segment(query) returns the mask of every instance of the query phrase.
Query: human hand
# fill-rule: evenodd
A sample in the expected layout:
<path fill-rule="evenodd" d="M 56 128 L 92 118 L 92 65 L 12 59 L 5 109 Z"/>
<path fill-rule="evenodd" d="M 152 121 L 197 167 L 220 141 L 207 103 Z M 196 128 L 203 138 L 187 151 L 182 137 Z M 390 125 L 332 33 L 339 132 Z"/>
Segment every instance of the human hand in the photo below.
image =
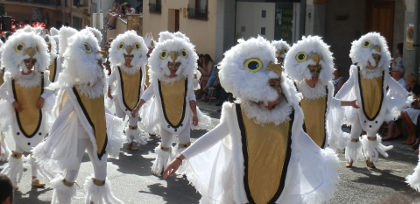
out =
<path fill-rule="evenodd" d="M 14 108 L 17 112 L 21 112 L 23 110 L 22 106 L 15 101 L 12 103 L 12 104 Z"/>
<path fill-rule="evenodd" d="M 193 115 L 192 122 L 194 126 L 197 126 L 198 124 L 198 119 L 197 115 Z"/>
<path fill-rule="evenodd" d="M 182 160 L 186 158 L 183 155 L 179 155 L 164 169 L 163 176 L 164 179 L 167 179 L 168 176 L 174 176 L 175 173 L 182 164 Z"/>

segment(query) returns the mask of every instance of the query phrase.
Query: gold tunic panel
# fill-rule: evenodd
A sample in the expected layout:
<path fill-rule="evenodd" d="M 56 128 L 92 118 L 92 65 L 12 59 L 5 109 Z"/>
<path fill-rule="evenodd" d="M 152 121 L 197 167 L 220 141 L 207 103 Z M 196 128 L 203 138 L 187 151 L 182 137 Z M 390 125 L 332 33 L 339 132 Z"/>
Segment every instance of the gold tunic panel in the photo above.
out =
<path fill-rule="evenodd" d="M 56 64 L 54 59 L 54 62 L 50 64 L 48 68 L 49 72 L 50 72 L 49 77 L 50 82 L 54 82 L 55 80 L 56 68 Z"/>
<path fill-rule="evenodd" d="M 382 101 L 382 77 L 367 79 L 360 75 L 360 90 L 363 102 L 363 109 L 366 115 L 369 119 L 373 119 L 377 114 L 380 110 L 381 105 Z"/>
<path fill-rule="evenodd" d="M 286 160 L 289 136 L 289 121 L 286 121 L 278 125 L 272 123 L 261 125 L 256 123 L 251 119 L 247 118 L 243 110 L 242 112 L 244 126 L 246 135 L 248 158 L 248 184 L 253 200 L 258 204 L 266 204 L 272 199 L 279 189 L 282 173 L 287 166 L 283 166 Z"/>
<path fill-rule="evenodd" d="M 135 72 L 134 74 L 130 74 L 126 72 L 122 69 L 120 69 L 120 74 L 122 83 L 123 101 L 126 107 L 130 110 L 134 109 L 134 108 L 137 104 L 140 97 L 140 87 L 142 75 L 141 77 L 141 71 Z"/>
<path fill-rule="evenodd" d="M 77 94 L 82 104 L 79 104 L 83 107 L 82 109 L 85 115 L 93 129 L 96 140 L 97 150 L 97 155 L 102 155 L 106 146 L 107 141 L 106 128 L 105 108 L 104 105 L 104 96 L 102 95 L 98 97 L 93 99 L 81 94 L 76 90 Z"/>
<path fill-rule="evenodd" d="M 145 72 L 146 70 L 145 83 L 145 84 L 147 88 L 150 84 L 149 73 L 149 69 L 150 69 L 149 65 L 146 65 Z"/>
<path fill-rule="evenodd" d="M 184 111 L 184 104 L 185 100 L 186 88 L 185 78 L 182 78 L 172 83 L 169 83 L 161 82 L 160 88 L 161 94 L 161 99 L 163 103 L 164 112 L 165 112 L 167 119 L 171 124 L 175 126 L 181 122 L 183 113 Z"/>
<path fill-rule="evenodd" d="M 320 147 L 324 144 L 325 138 L 325 124 L 326 102 L 326 97 L 320 97 L 322 98 L 313 99 L 303 98 L 300 103 L 302 110 L 304 114 L 304 122 L 306 129 L 307 134 L 311 137 L 314 142 Z"/>
<path fill-rule="evenodd" d="M 4 73 L 0 73 L 0 87 L 4 82 L 3 76 L 4 78 Z"/>
<path fill-rule="evenodd" d="M 12 83 L 14 83 L 13 90 L 16 102 L 24 109 L 20 112 L 18 112 L 18 122 L 21 129 L 26 136 L 30 136 L 34 134 L 37 130 L 40 124 L 41 120 L 41 110 L 36 107 L 36 105 L 41 95 L 42 89 L 41 85 L 29 88 L 25 88 L 21 86 L 13 80 Z"/>

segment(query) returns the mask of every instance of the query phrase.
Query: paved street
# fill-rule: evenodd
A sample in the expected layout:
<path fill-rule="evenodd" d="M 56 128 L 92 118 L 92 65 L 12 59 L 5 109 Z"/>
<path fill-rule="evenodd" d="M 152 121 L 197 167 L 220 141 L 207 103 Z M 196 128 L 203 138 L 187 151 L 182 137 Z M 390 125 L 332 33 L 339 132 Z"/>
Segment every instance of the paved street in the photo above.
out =
<path fill-rule="evenodd" d="M 389 152 L 390 158 L 386 160 L 381 159 L 376 165 L 377 170 L 370 170 L 366 168 L 366 164 L 362 161 L 355 163 L 353 168 L 349 169 L 345 168 L 344 155 L 340 152 L 340 165 L 339 172 L 341 180 L 338 188 L 334 196 L 328 203 L 387 203 L 391 204 L 400 203 L 420 203 L 420 194 L 409 188 L 404 182 L 404 177 L 413 172 L 417 159 L 410 146 L 402 145 L 400 140 L 396 140 L 385 144 L 392 144 L 396 147 Z M 119 160 L 109 159 L 108 164 L 108 178 L 112 184 L 112 190 L 117 197 L 126 203 L 145 203 L 149 204 L 168 203 L 179 204 L 198 203 L 200 196 L 189 184 L 187 180 L 181 177 L 164 180 L 151 174 L 150 170 L 154 156 L 153 150 L 160 138 L 155 137 L 149 137 L 147 145 L 142 147 L 139 151 L 133 152 L 124 150 L 120 155 Z M 30 184 L 30 168 L 25 171 L 16 196 L 16 203 L 21 204 L 34 204 L 49 203 L 52 195 L 52 190 L 50 186 L 44 189 L 31 189 Z M 80 172 L 77 180 L 78 188 L 77 197 L 73 203 L 84 203 L 84 192 L 83 187 L 84 179 L 92 172 L 92 168 L 87 156 L 81 166 Z M 217 124 L 220 113 L 217 111 L 219 107 L 207 104 L 199 104 L 202 109 L 210 114 L 214 119 L 214 125 Z M 196 138 L 202 135 L 205 131 L 194 131 L 191 137 Z M 9 147 L 14 147 L 13 142 L 9 137 L 8 141 Z M 0 163 L 0 168 L 4 167 L 4 163 Z"/>

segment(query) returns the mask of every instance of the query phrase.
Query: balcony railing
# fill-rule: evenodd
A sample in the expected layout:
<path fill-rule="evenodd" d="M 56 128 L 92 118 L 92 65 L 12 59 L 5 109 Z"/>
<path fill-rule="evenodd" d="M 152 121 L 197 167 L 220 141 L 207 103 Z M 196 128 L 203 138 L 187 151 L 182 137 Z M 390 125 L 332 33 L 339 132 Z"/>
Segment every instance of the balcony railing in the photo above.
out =
<path fill-rule="evenodd" d="M 51 6 L 56 6 L 60 5 L 61 2 L 58 0 L 5 0 L 8 2 L 13 2 L 28 3 L 39 4 Z"/>
<path fill-rule="evenodd" d="M 149 12 L 152 13 L 160 14 L 161 12 L 161 5 L 160 3 L 156 4 L 158 3 L 149 3 Z"/>
<path fill-rule="evenodd" d="M 208 20 L 208 13 L 207 9 L 193 8 L 188 8 L 188 18 L 193 19 L 204 20 Z"/>

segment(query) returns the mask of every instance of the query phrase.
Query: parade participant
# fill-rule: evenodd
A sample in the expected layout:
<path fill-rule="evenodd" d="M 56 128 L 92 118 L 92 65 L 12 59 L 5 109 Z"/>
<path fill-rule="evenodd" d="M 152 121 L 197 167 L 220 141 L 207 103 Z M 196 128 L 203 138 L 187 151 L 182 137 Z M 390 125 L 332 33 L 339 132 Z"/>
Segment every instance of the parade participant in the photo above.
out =
<path fill-rule="evenodd" d="M 322 203 L 332 196 L 338 180 L 337 170 L 338 159 L 335 153 L 330 149 L 321 149 L 306 135 L 302 128 L 303 116 L 299 103 L 299 98 L 292 81 L 282 74 L 281 64 L 276 64 L 276 49 L 265 38 L 260 37 L 242 41 L 227 52 L 219 67 L 220 84 L 237 99 L 236 103 L 224 103 L 220 122 L 215 128 L 204 135 L 172 161 L 164 171 L 164 179 L 168 175 L 172 175 L 182 163 L 186 171 L 188 179 L 202 195 L 200 203 Z"/>
<path fill-rule="evenodd" d="M 142 121 L 149 130 L 158 129 L 162 140 L 160 145 L 155 150 L 157 156 L 152 167 L 152 172 L 156 175 L 161 175 L 164 168 L 171 159 L 172 153 L 172 143 L 174 136 L 178 136 L 178 144 L 175 152 L 179 152 L 190 146 L 190 132 L 191 128 L 200 128 L 210 124 L 210 119 L 202 114 L 196 106 L 196 101 L 194 93 L 193 80 L 198 56 L 195 52 L 194 47 L 187 38 L 167 32 L 160 33 L 160 38 L 149 59 L 149 63 L 151 70 L 151 85 L 142 96 L 140 101 L 132 112 L 132 116 L 135 117 L 139 109 L 148 101 L 152 98 L 151 104 L 147 106 L 142 111 L 146 112 L 145 116 Z"/>
<path fill-rule="evenodd" d="M 72 27 L 62 26 L 59 31 L 58 34 L 58 49 L 57 64 L 55 72 L 56 72 L 56 79 L 58 79 L 59 74 L 63 71 L 63 67 L 64 55 L 63 57 L 65 50 L 66 50 L 69 43 L 69 38 L 77 33 L 78 31 Z"/>
<path fill-rule="evenodd" d="M 283 65 L 286 54 L 290 48 L 290 46 L 286 41 L 282 40 L 277 40 L 279 41 L 272 41 L 271 43 L 276 49 L 276 57 L 278 61 L 279 64 Z"/>
<path fill-rule="evenodd" d="M 7 161 L 8 158 L 10 153 L 8 146 L 5 141 L 5 133 L 3 133 L 3 130 L 7 130 L 7 127 L 2 126 L 0 125 L 0 161 Z M 0 87 L 4 82 L 4 78 L 3 80 L 5 70 L 4 69 L 4 68 L 0 68 Z M 0 47 L 3 46 L 3 41 L 0 40 Z M 0 50 L 0 57 L 1 55 L 1 48 Z M 1 63 L 0 62 L 0 67 L 1 67 Z M 5 124 L 4 123 L 0 123 L 1 124 Z"/>
<path fill-rule="evenodd" d="M 388 70 L 391 58 L 385 38 L 375 31 L 364 35 L 357 40 L 353 41 L 349 56 L 354 64 L 349 68 L 350 76 L 340 90 L 336 95 L 336 99 L 348 99 L 352 100 L 357 99 L 357 104 L 362 108 L 358 109 L 346 109 L 345 114 L 344 121 L 337 120 L 338 124 L 333 127 L 337 128 L 342 126 L 341 122 L 345 122 L 351 124 L 351 132 L 345 150 L 346 166 L 351 167 L 355 161 L 364 156 L 367 166 L 371 168 L 375 168 L 374 162 L 378 161 L 378 153 L 387 158 L 387 151 L 394 147 L 382 145 L 382 138 L 376 133 L 384 121 L 389 121 L 398 118 L 401 109 L 405 106 L 410 104 L 411 98 L 408 92 L 390 76 Z M 363 135 L 361 141 L 358 140 L 363 130 L 367 135 Z"/>
<path fill-rule="evenodd" d="M 127 137 L 127 149 L 134 150 L 138 150 L 138 144 L 147 144 L 140 136 L 140 130 L 138 126 L 139 116 L 132 117 L 131 112 L 139 101 L 142 94 L 145 89 L 145 81 L 146 77 L 145 66 L 147 63 L 147 56 L 148 49 L 142 37 L 138 36 L 135 31 L 127 31 L 124 33 L 119 35 L 112 41 L 110 49 L 110 61 L 113 70 L 108 82 L 108 97 L 114 101 L 117 116 L 124 119 L 127 114 L 128 120 L 128 125 L 125 129 L 125 133 Z"/>
<path fill-rule="evenodd" d="M 419 192 L 420 192 L 420 153 L 419 155 L 419 160 L 416 167 L 415 168 L 413 174 L 410 175 L 406 177 L 406 183 L 408 183 L 410 187 L 414 189 Z"/>
<path fill-rule="evenodd" d="M 105 75 L 102 69 L 100 49 L 97 40 L 90 31 L 80 31 L 68 39 L 68 45 L 64 53 L 63 71 L 59 76 L 57 82 L 52 84 L 52 88 L 59 88 L 56 104 L 53 111 L 58 112 L 58 117 L 54 123 L 47 139 L 34 148 L 33 154 L 39 164 L 43 167 L 59 173 L 52 183 L 54 189 L 52 203 L 69 203 L 76 192 L 75 183 L 83 156 L 86 150 L 93 165 L 94 176 L 87 177 L 85 183 L 85 197 L 86 203 L 122 203 L 112 193 L 110 187 L 110 181 L 106 179 L 107 175 L 107 161 L 108 155 L 118 155 L 123 140 L 119 138 L 123 133 L 120 128 L 122 121 L 107 113 L 104 104 L 105 82 Z"/>
<path fill-rule="evenodd" d="M 58 73 L 57 72 L 57 45 L 55 41 L 54 37 L 51 36 L 47 34 L 48 35 L 43 36 L 43 37 L 46 42 L 48 47 L 48 51 L 50 55 L 50 65 L 48 66 L 49 74 L 49 78 L 50 82 L 55 82 L 55 81 L 57 78 Z"/>
<path fill-rule="evenodd" d="M 11 180 L 16 188 L 23 172 L 23 164 L 22 157 L 24 153 L 31 153 L 33 147 L 43 140 L 48 133 L 49 128 L 47 113 L 50 108 L 44 106 L 45 100 L 54 92 L 46 88 L 49 84 L 48 73 L 44 71 L 48 67 L 50 60 L 46 44 L 44 39 L 27 27 L 26 29 L 17 30 L 6 42 L 2 48 L 2 52 L 1 65 L 6 68 L 5 81 L 0 88 L 0 97 L 7 102 L 1 107 L 2 111 L 8 111 L 8 114 L 2 114 L 2 121 L 11 128 L 10 132 L 13 136 L 15 143 L 15 148 L 10 157 L 7 165 L 1 172 L 7 175 Z M 39 167 L 31 155 L 32 179 L 32 187 L 44 187 L 44 184 L 38 179 L 38 175 L 45 176 L 44 172 Z"/>
<path fill-rule="evenodd" d="M 304 116 L 304 129 L 307 133 L 317 145 L 323 148 L 329 143 L 334 147 L 336 145 L 328 141 L 328 136 L 334 129 L 330 124 L 331 116 L 334 107 L 351 105 L 357 108 L 356 101 L 342 101 L 337 100 L 333 97 L 334 89 L 332 82 L 334 68 L 333 57 L 328 45 L 318 36 L 308 36 L 303 38 L 292 46 L 286 55 L 285 62 L 285 70 L 288 76 L 295 81 L 298 92 L 302 93 L 303 97 L 300 103 Z"/>

